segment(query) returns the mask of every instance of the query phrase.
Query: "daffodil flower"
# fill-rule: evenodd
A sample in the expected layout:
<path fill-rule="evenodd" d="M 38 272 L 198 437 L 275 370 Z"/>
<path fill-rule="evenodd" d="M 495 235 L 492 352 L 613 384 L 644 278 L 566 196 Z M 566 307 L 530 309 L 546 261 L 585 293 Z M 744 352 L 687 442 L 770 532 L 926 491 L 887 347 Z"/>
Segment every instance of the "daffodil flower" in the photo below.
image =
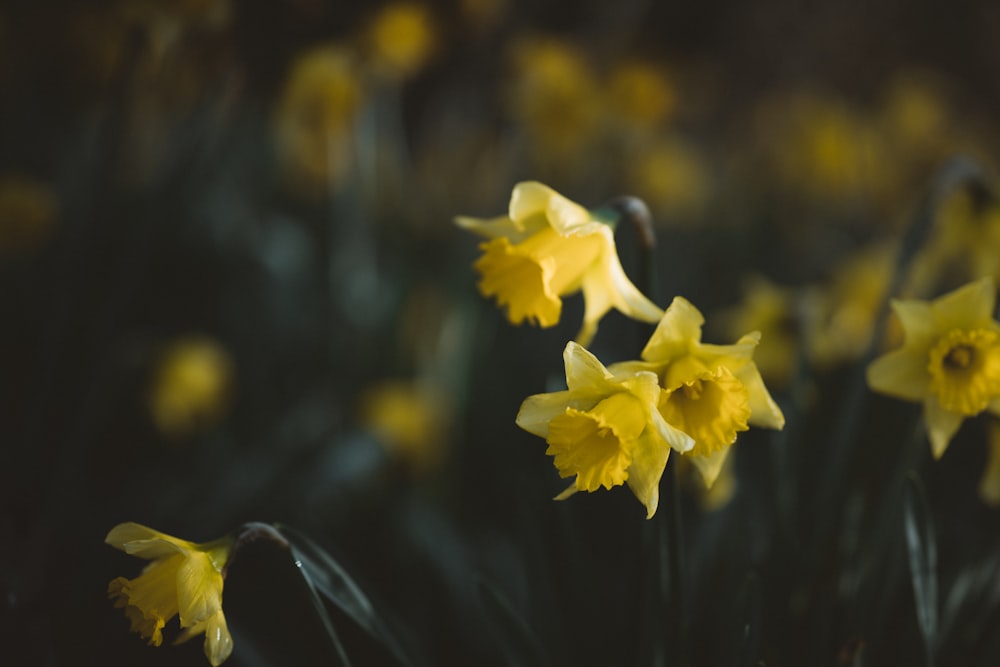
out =
<path fill-rule="evenodd" d="M 940 458 L 965 419 L 987 410 L 1000 415 L 1000 325 L 993 318 L 996 290 L 993 279 L 986 277 L 942 296 L 934 301 L 912 300 L 894 300 L 891 305 L 903 328 L 903 346 L 874 360 L 867 369 L 868 384 L 875 391 L 906 400 L 923 403 L 923 414 L 934 457 Z"/>
<path fill-rule="evenodd" d="M 691 437 L 696 444 L 686 453 L 702 475 L 708 487 L 713 485 L 739 432 L 748 430 L 749 425 L 778 429 L 784 426 L 783 414 L 769 393 L 752 357 L 760 339 L 759 331 L 744 335 L 734 345 L 714 345 L 701 342 L 703 315 L 683 297 L 675 297 L 641 354 L 642 361 L 631 361 L 614 364 L 607 369 L 614 374 L 652 372 L 657 376 L 661 387 L 657 408 L 665 420 Z"/>
<path fill-rule="evenodd" d="M 231 553 L 233 539 L 226 538 L 203 544 L 196 544 L 167 535 L 135 523 L 125 523 L 115 526 L 108 534 L 104 542 L 129 554 L 152 561 L 137 578 L 129 580 L 121 576 L 112 580 L 108 587 L 108 594 L 117 607 L 124 607 L 132 629 L 154 646 L 163 644 L 162 630 L 167 622 L 178 614 L 183 631 L 177 641 L 182 642 L 202 633 L 206 635 L 204 646 L 205 655 L 213 666 L 221 665 L 232 652 L 233 644 L 222 609 L 223 570 Z"/>
<path fill-rule="evenodd" d="M 681 452 L 689 450 L 694 444 L 691 438 L 666 422 L 656 409 L 660 391 L 656 376 L 647 372 L 612 375 L 593 354 L 575 342 L 570 342 L 564 350 L 567 390 L 535 395 L 524 400 L 516 419 L 518 426 L 533 434 L 546 439 L 548 446 L 546 453 L 552 456 L 561 477 L 575 476 L 574 484 L 555 498 L 564 499 L 578 491 L 594 491 L 627 483 L 639 501 L 645 505 L 648 519 L 654 515 L 658 504 L 658 487 L 671 447 Z"/>
<path fill-rule="evenodd" d="M 483 254 L 473 265 L 482 277 L 478 285 L 483 296 L 495 297 L 499 305 L 507 307 L 508 320 L 517 326 L 526 320 L 543 328 L 554 326 L 560 319 L 563 297 L 582 290 L 585 302 L 584 323 L 575 340 L 587 347 L 596 332 L 599 321 L 612 307 L 635 319 L 652 323 L 659 319 L 663 311 L 643 295 L 627 277 L 619 260 L 611 226 L 597 220 L 584 208 L 539 182 L 521 182 L 514 187 L 507 216 L 487 220 L 465 217 L 455 218 L 459 226 L 489 239 L 480 245 Z"/>

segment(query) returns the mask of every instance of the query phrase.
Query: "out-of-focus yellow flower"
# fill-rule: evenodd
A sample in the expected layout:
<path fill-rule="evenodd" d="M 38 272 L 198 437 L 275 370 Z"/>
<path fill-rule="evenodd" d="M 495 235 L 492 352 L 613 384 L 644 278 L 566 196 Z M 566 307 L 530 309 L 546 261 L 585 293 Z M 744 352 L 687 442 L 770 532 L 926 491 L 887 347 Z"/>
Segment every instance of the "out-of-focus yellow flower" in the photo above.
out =
<path fill-rule="evenodd" d="M 765 386 L 753 358 L 754 351 L 760 339 L 760 332 L 747 333 L 732 345 L 714 345 L 701 343 L 702 314 L 684 298 L 675 297 L 641 354 L 642 361 L 629 361 L 611 365 L 608 369 L 614 374 L 648 371 L 656 374 L 662 387 L 658 408 L 665 420 L 694 439 L 694 447 L 685 453 L 699 470 L 709 488 L 714 483 L 738 433 L 747 430 L 750 425 L 779 429 L 784 427 L 784 416 Z"/>
<path fill-rule="evenodd" d="M 667 76 L 655 65 L 647 62 L 630 60 L 620 63 L 612 73 L 609 84 L 612 101 L 609 111 L 620 117 L 626 124 L 647 129 L 655 129 L 671 115 L 676 105 L 677 97 L 676 91 Z"/>
<path fill-rule="evenodd" d="M 949 125 L 949 105 L 943 90 L 927 73 L 905 71 L 893 76 L 887 87 L 883 104 L 882 121 L 893 143 L 893 151 L 899 153 L 905 161 L 921 163 L 935 162 L 945 158 L 947 152 L 954 149 L 957 138 Z"/>
<path fill-rule="evenodd" d="M 371 52 L 371 57 L 377 73 L 391 79 L 403 79 L 419 71 L 432 55 L 436 39 L 434 22 L 428 7 L 421 4 L 409 2 L 398 2 L 385 5 L 372 20 L 368 34 L 368 42 Z"/>
<path fill-rule="evenodd" d="M 983 502 L 992 507 L 1000 507 L 1000 421 L 990 418 L 988 427 L 987 454 L 987 464 L 978 486 L 978 495 Z"/>
<path fill-rule="evenodd" d="M 811 288 L 804 291 L 801 301 L 805 318 L 806 338 L 810 360 L 819 367 L 829 367 L 839 363 L 857 360 L 869 345 L 877 317 L 884 301 L 892 274 L 896 250 L 889 245 L 877 245 L 855 253 L 837 267 L 830 284 L 823 288 Z"/>
<path fill-rule="evenodd" d="M 924 403 L 923 413 L 934 457 L 940 458 L 965 418 L 977 415 L 985 410 L 1000 415 L 1000 325 L 992 319 L 996 293 L 993 278 L 986 277 L 931 301 L 913 300 L 893 300 L 892 307 L 904 328 L 903 346 L 875 359 L 867 369 L 868 384 L 875 391 L 906 400 Z"/>
<path fill-rule="evenodd" d="M 658 487 L 671 447 L 683 453 L 695 445 L 690 437 L 665 421 L 657 409 L 660 391 L 656 375 L 644 371 L 613 374 L 593 355 L 577 343 L 570 342 L 564 350 L 567 390 L 530 396 L 522 404 L 515 423 L 523 429 L 547 440 L 547 454 L 552 455 L 561 477 L 575 477 L 574 484 L 556 498 L 561 500 L 578 491 L 594 491 L 601 487 L 608 489 L 627 482 L 631 490 L 647 510 L 647 518 L 654 516 L 658 503 Z"/>
<path fill-rule="evenodd" d="M 182 642 L 205 632 L 204 652 L 213 667 L 222 664 L 232 652 L 233 644 L 222 609 L 223 574 L 231 553 L 233 539 L 229 537 L 202 544 L 196 544 L 167 535 L 132 522 L 117 525 L 107 534 L 106 543 L 129 554 L 152 561 L 137 578 L 130 580 L 120 576 L 109 583 L 108 592 L 116 607 L 124 608 L 133 632 L 137 632 L 153 646 L 160 646 L 163 640 L 162 629 L 177 614 L 183 631 L 177 641 Z"/>
<path fill-rule="evenodd" d="M 553 39 L 531 39 L 515 43 L 510 58 L 513 65 L 513 75 L 507 90 L 508 106 L 512 115 L 526 130 L 533 155 L 539 163 L 559 165 L 574 156 L 579 156 L 595 137 L 602 120 L 604 98 L 588 64 L 580 50 L 565 42 Z"/>
<path fill-rule="evenodd" d="M 215 423 L 223 416 L 228 408 L 233 379 L 232 363 L 224 348 L 211 339 L 194 337 L 176 340 L 165 349 L 154 373 L 149 396 L 149 406 L 154 421 L 161 432 L 168 437 L 184 437 Z"/>
<path fill-rule="evenodd" d="M 670 224 L 679 220 L 691 219 L 703 210 L 709 197 L 710 185 L 709 171 L 704 159 L 694 145 L 674 136 L 663 136 L 655 140 L 643 141 L 626 159 L 625 170 L 637 196 L 641 197 L 658 214 L 656 219 L 662 224 Z"/>
<path fill-rule="evenodd" d="M 718 330 L 725 332 L 727 337 L 736 338 L 746 331 L 761 331 L 761 340 L 754 354 L 754 360 L 763 377 L 773 386 L 784 387 L 790 382 L 796 365 L 799 345 L 796 321 L 796 296 L 794 290 L 779 286 L 763 276 L 755 275 L 743 281 L 744 297 L 742 302 L 719 313 L 715 319 L 720 325 Z"/>
<path fill-rule="evenodd" d="M 447 440 L 448 425 L 451 414 L 451 400 L 443 391 L 414 381 L 395 380 L 379 382 L 367 388 L 362 395 L 359 410 L 362 424 L 375 434 L 393 457 L 399 458 L 419 472 L 425 472 L 434 468 L 441 462 Z"/>
<path fill-rule="evenodd" d="M 960 190 L 950 195 L 942 204 L 938 212 L 931 234 L 914 260 L 907 283 L 909 289 L 916 294 L 926 293 L 930 286 L 944 282 L 955 285 L 980 276 L 990 276 L 1000 280 L 1000 205 L 992 201 L 979 199 L 967 190 Z"/>
<path fill-rule="evenodd" d="M 36 251 L 48 241 L 53 234 L 58 214 L 58 206 L 56 198 L 48 188 L 40 183 L 16 174 L 0 175 L 0 255 L 27 253 Z"/>
<path fill-rule="evenodd" d="M 585 209 L 538 182 L 521 182 L 514 187 L 507 216 L 487 220 L 464 217 L 455 218 L 459 226 L 490 239 L 480 245 L 484 255 L 473 264 L 482 277 L 478 287 L 485 297 L 495 296 L 500 306 L 506 306 L 510 322 L 516 325 L 526 321 L 547 328 L 559 323 L 562 304 L 561 297 L 582 290 L 585 302 L 584 324 L 576 338 L 581 345 L 588 346 L 596 332 L 599 320 L 612 308 L 641 321 L 656 322 L 663 311 L 646 298 L 628 279 L 619 260 L 611 226 L 597 220 Z"/>
<path fill-rule="evenodd" d="M 823 200 L 842 200 L 850 203 L 858 197 L 882 194 L 893 186 L 896 175 L 885 139 L 873 119 L 849 107 L 841 101 L 830 97 L 801 93 L 774 99 L 758 111 L 757 130 L 783 181 L 808 196 Z"/>
<path fill-rule="evenodd" d="M 364 92 L 353 53 L 349 50 L 335 45 L 326 45 L 308 51 L 295 60 L 274 115 L 274 128 L 278 157 L 286 173 L 288 184 L 307 195 L 316 196 L 341 186 L 355 164 L 355 149 L 353 135 L 358 114 L 364 100 Z"/>

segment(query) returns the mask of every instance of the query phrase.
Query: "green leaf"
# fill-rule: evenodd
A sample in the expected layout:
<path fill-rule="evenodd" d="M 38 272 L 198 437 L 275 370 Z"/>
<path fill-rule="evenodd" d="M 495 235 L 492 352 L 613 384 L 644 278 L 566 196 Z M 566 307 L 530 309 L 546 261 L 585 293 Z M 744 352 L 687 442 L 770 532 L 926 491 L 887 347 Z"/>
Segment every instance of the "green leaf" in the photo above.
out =
<path fill-rule="evenodd" d="M 914 598 L 918 623 L 925 644 L 927 665 L 933 664 L 937 637 L 938 619 L 938 583 L 936 570 L 937 560 L 935 536 L 923 485 L 916 473 L 911 470 L 907 475 L 904 491 L 904 524 Z"/>

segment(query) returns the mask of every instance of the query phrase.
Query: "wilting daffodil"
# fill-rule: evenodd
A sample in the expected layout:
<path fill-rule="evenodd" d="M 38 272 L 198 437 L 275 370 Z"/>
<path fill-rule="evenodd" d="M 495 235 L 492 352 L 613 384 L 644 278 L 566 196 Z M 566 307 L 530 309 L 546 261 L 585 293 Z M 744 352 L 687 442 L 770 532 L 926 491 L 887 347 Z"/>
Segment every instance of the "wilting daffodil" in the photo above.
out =
<path fill-rule="evenodd" d="M 571 341 L 564 350 L 567 390 L 530 396 L 523 403 L 516 419 L 518 426 L 535 435 L 545 438 L 548 444 L 547 454 L 552 455 L 561 478 L 575 476 L 574 484 L 555 498 L 561 500 L 580 490 L 593 491 L 626 483 L 647 510 L 647 518 L 654 516 L 658 503 L 658 487 L 671 447 L 683 453 L 695 445 L 691 438 L 666 422 L 656 408 L 660 390 L 654 373 L 642 372 L 612 375 L 592 353 Z"/>
<path fill-rule="evenodd" d="M 779 429 L 784 426 L 783 414 L 770 395 L 753 360 L 753 353 L 760 340 L 759 331 L 746 334 L 733 345 L 714 345 L 701 343 L 702 314 L 684 298 L 675 296 L 641 354 L 642 361 L 630 361 L 612 365 L 608 370 L 616 374 L 648 371 L 658 376 L 661 387 L 657 408 L 665 420 L 693 438 L 695 445 L 687 453 L 709 487 L 714 483 L 738 433 L 747 430 L 751 425 Z"/>
<path fill-rule="evenodd" d="M 183 631 L 177 641 L 182 642 L 202 633 L 206 635 L 204 646 L 205 655 L 213 666 L 221 665 L 232 652 L 233 644 L 222 609 L 223 570 L 229 560 L 234 540 L 226 538 L 203 544 L 196 544 L 167 535 L 135 523 L 124 523 L 115 526 L 108 534 L 104 542 L 129 554 L 152 561 L 137 578 L 129 580 L 121 576 L 109 582 L 108 593 L 116 607 L 124 607 L 133 632 L 137 632 L 153 646 L 162 645 L 162 631 L 166 622 L 178 614 Z"/>
<path fill-rule="evenodd" d="M 521 182 L 514 187 L 507 216 L 487 220 L 464 217 L 455 218 L 458 225 L 489 239 L 480 245 L 483 255 L 473 264 L 481 277 L 479 288 L 484 296 L 496 298 L 499 305 L 506 306 L 510 323 L 517 325 L 525 321 L 545 327 L 554 326 L 560 320 L 563 296 L 582 290 L 585 302 L 584 322 L 576 341 L 587 346 L 596 332 L 599 320 L 612 308 L 641 321 L 656 322 L 664 312 L 643 295 L 627 277 L 619 260 L 611 226 L 595 218 L 584 208 L 539 182 Z"/>
<path fill-rule="evenodd" d="M 894 300 L 891 305 L 902 325 L 904 338 L 902 347 L 875 359 L 867 369 L 868 384 L 873 390 L 899 398 L 923 403 L 923 413 L 934 458 L 940 458 L 964 419 L 987 410 L 1000 415 L 1000 325 L 993 318 L 996 290 L 993 279 L 986 277 L 944 295 L 933 301 L 911 300 Z"/>

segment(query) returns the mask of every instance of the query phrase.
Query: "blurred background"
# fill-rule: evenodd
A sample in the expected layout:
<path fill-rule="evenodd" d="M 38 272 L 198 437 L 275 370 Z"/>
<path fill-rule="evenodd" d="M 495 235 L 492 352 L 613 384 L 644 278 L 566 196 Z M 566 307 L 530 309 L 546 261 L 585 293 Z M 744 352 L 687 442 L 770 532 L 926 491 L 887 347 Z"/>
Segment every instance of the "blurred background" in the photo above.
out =
<path fill-rule="evenodd" d="M 898 333 L 884 315 L 889 293 L 928 298 L 982 275 L 1000 275 L 1000 212 L 993 193 L 1000 107 L 1000 7 L 990 2 L 689 3 L 472 0 L 362 3 L 243 0 L 9 0 L 0 6 L 0 610 L 5 665 L 204 665 L 200 638 L 181 646 L 147 647 L 105 595 L 108 580 L 136 576 L 143 564 L 102 544 L 114 524 L 133 520 L 194 542 L 214 539 L 249 521 L 282 522 L 308 535 L 353 575 L 415 665 L 684 665 L 919 664 L 974 665 L 1000 664 L 1000 551 L 995 422 L 969 419 L 943 459 L 931 462 L 916 407 L 872 395 L 863 387 L 864 364 Z M 476 293 L 477 240 L 453 226 L 454 215 L 500 216 L 517 181 L 540 180 L 589 208 L 624 194 L 640 196 L 652 210 L 657 236 L 652 278 L 640 287 L 662 307 L 681 294 L 706 313 L 706 341 L 728 343 L 754 328 L 764 333 L 756 360 L 789 422 L 784 432 L 742 433 L 724 477 L 708 494 L 676 470 L 681 496 L 651 521 L 625 488 L 550 501 L 564 486 L 539 440 L 513 425 L 525 396 L 562 387 L 562 350 L 583 318 L 581 297 L 566 298 L 561 324 L 548 330 L 509 326 L 502 311 Z M 227 665 L 337 664 L 337 657 L 286 553 L 264 543 L 242 551 L 226 580 L 225 609 L 236 647 Z M 590 348 L 606 363 L 636 358 L 652 329 L 611 313 Z M 398 664 L 378 641 L 336 615 L 355 665 Z M 664 580 L 665 515 L 681 516 L 683 581 Z M 625 269 L 638 283 L 640 252 L 632 229 L 616 234 Z M 964 156 L 976 178 L 953 178 L 955 156 Z M 938 565 L 910 576 L 933 543 Z M 906 540 L 904 507 L 924 537 Z M 664 601 L 679 589 L 682 613 Z"/>

